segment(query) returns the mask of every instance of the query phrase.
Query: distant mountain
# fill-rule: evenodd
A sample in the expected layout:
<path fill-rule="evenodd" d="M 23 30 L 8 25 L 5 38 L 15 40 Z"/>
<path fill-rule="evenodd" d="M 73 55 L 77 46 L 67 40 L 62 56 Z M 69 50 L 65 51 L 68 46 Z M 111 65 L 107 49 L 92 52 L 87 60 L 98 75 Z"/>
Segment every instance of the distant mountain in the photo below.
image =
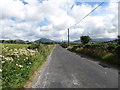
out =
<path fill-rule="evenodd" d="M 44 38 L 42 38 L 35 41 L 36 42 L 56 42 L 50 39 Z"/>
<path fill-rule="evenodd" d="M 82 43 L 81 42 L 80 40 L 76 40 L 72 42 L 78 43 Z"/>
<path fill-rule="evenodd" d="M 93 39 L 89 42 L 103 42 L 112 41 L 118 38 L 99 38 L 97 39 Z"/>
<path fill-rule="evenodd" d="M 116 40 L 118 38 L 99 38 L 95 39 L 93 39 L 89 42 L 104 42 Z M 78 40 L 73 41 L 76 43 L 82 43 L 80 42 L 82 41 Z"/>
<path fill-rule="evenodd" d="M 15 40 L 19 42 L 24 42 L 24 40 L 18 39 Z"/>

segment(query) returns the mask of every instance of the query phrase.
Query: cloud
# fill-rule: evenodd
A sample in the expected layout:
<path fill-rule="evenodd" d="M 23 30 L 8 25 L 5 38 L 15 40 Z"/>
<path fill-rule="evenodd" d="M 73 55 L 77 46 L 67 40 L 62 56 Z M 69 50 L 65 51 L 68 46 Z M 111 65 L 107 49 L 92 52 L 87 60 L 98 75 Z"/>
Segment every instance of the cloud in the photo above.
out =
<path fill-rule="evenodd" d="M 21 1 L 17 0 L 1 0 L 0 7 L 0 11 L 2 15 L 0 15 L 1 20 L 2 19 L 7 18 L 16 17 L 22 19 L 24 18 L 24 5 Z"/>
<path fill-rule="evenodd" d="M 63 40 L 61 39 L 67 40 L 67 28 L 73 25 L 80 20 L 94 8 L 98 5 L 97 4 L 93 5 L 92 5 L 88 3 L 82 3 L 78 5 L 73 1 L 75 0 L 41 0 L 23 0 L 28 4 L 24 4 L 23 1 L 17 0 L 1 0 L 0 7 L 0 12 L 2 12 L 2 16 L 0 16 L 1 21 L 0 26 L 0 33 L 2 33 L 2 35 L 1 39 L 16 39 L 31 40 L 35 40 L 44 37 L 49 38 L 55 40 Z M 108 5 L 104 5 L 100 7 L 92 14 L 86 18 L 81 22 L 77 24 L 74 28 L 70 28 L 70 40 L 77 40 L 82 35 L 89 35 L 94 38 L 104 37 L 108 37 L 112 38 L 117 36 L 117 14 L 117 3 L 113 2 L 109 2 Z M 15 17 L 15 20 L 10 19 Z M 43 23 L 48 23 L 46 24 Z"/>
<path fill-rule="evenodd" d="M 105 11 L 102 11 L 107 13 L 100 15 L 102 14 L 100 14 L 89 16 L 86 18 L 76 26 L 80 27 L 78 28 L 80 29 L 84 29 L 83 33 L 81 34 L 84 35 L 88 35 L 92 37 L 93 38 L 116 38 L 118 34 L 117 26 L 118 24 L 118 20 L 117 7 L 117 3 L 110 2 L 108 6 L 107 7 L 103 7 L 99 8 L 102 9 L 99 11 L 103 10 Z M 81 35 L 78 35 L 78 39 L 79 37 Z M 100 11 L 99 13 L 101 13 Z M 76 34 L 77 36 L 77 33 Z"/>

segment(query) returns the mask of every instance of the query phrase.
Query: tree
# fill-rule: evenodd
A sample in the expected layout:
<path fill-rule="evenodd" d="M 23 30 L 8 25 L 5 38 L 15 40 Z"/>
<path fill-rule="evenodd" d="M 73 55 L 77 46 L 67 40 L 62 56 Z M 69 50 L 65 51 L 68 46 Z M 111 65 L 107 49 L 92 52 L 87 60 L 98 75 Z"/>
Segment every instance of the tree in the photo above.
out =
<path fill-rule="evenodd" d="M 86 44 L 92 39 L 88 36 L 81 36 L 80 38 L 82 43 L 85 44 Z"/>
<path fill-rule="evenodd" d="M 6 42 L 4 41 L 6 40 L 2 40 L 2 43 Z"/>

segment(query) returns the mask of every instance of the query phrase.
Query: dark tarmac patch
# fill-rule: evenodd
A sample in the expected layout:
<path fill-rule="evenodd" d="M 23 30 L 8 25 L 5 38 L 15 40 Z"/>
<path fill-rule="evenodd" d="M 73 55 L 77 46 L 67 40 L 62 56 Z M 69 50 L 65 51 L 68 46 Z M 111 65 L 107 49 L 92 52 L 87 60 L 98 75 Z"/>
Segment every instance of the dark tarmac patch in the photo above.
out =
<path fill-rule="evenodd" d="M 99 65 L 105 68 L 110 68 L 110 66 L 106 64 L 102 63 L 99 63 Z"/>

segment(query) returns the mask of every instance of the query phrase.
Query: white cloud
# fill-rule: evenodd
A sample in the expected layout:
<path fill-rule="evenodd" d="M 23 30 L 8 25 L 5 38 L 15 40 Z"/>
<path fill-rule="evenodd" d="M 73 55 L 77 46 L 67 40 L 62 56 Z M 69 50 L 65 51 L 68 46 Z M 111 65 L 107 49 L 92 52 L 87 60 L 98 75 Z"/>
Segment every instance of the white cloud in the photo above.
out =
<path fill-rule="evenodd" d="M 74 24 L 81 19 L 93 9 L 97 5 L 91 6 L 90 4 L 86 4 L 76 5 L 74 1 L 75 0 L 69 0 L 71 1 L 65 0 L 46 0 L 41 3 L 37 0 L 23 0 L 29 4 L 24 5 L 20 0 L 1 0 L 2 3 L 0 3 L 0 12 L 2 12 L 2 16 L 0 18 L 1 19 L 0 28 L 2 28 L 0 31 L 2 33 L 3 39 L 7 38 L 8 39 L 18 39 L 31 40 L 35 40 L 44 37 L 56 40 L 63 40 L 61 39 L 67 40 L 67 28 Z M 103 37 L 108 37 L 112 38 L 117 36 L 117 3 L 113 2 L 110 2 L 108 6 L 102 6 L 98 8 L 92 16 L 89 16 L 80 23 L 76 25 L 79 27 L 72 29 L 71 27 L 70 32 L 70 39 L 73 40 L 80 39 L 78 38 L 82 35 L 89 35 L 94 38 Z M 39 26 L 38 23 L 44 21 L 42 20 L 46 19 L 50 22 L 47 25 Z M 11 20 L 12 17 L 16 17 L 18 19 L 16 20 Z M 25 20 L 26 21 L 21 21 L 21 20 Z M 103 15 L 102 13 L 101 11 L 103 11 Z M 72 9 L 69 8 L 73 7 L 72 8 Z"/>
<path fill-rule="evenodd" d="M 0 11 L 2 15 L 0 15 L 1 17 L 0 18 L 4 19 L 5 18 L 16 17 L 22 19 L 24 18 L 24 5 L 21 1 L 17 0 L 0 0 Z"/>
<path fill-rule="evenodd" d="M 73 5 L 75 6 L 73 7 L 70 13 L 70 15 L 76 19 L 76 20 L 80 19 L 79 20 L 81 19 L 93 9 L 90 5 L 84 4 L 80 5 L 82 6 L 77 5 Z"/>

